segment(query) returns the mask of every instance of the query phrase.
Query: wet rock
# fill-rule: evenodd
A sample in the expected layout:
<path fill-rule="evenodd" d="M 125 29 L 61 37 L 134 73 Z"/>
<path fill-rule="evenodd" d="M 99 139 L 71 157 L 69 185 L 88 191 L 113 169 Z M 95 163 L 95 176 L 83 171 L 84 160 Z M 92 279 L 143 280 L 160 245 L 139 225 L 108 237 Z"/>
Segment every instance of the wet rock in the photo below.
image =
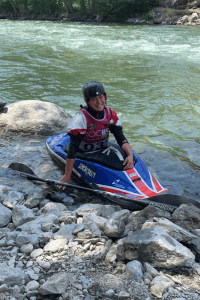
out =
<path fill-rule="evenodd" d="M 12 211 L 12 219 L 15 226 L 17 227 L 27 222 L 31 221 L 35 219 L 35 217 L 32 211 L 23 205 L 18 205 L 14 207 Z"/>
<path fill-rule="evenodd" d="M 124 251 L 124 259 L 128 259 L 131 260 L 136 259 L 142 262 L 148 262 L 155 267 L 160 267 L 169 268 L 177 266 L 192 266 L 195 258 L 192 252 L 167 234 L 166 232 L 161 229 L 143 229 L 131 234 L 124 239 L 120 249 L 120 256 L 117 251 L 117 258 L 122 259 L 122 254 Z M 133 259 L 130 259 L 132 254 Z M 121 251 L 123 247 L 123 252 Z"/>
<path fill-rule="evenodd" d="M 27 100 L 23 101 L 15 102 L 6 107 L 8 108 L 7 113 L 0 114 L 0 122 L 2 130 L 2 134 L 34 135 L 50 135 L 61 129 L 65 128 L 71 116 L 65 112 L 62 108 L 52 103 L 36 100 Z"/>

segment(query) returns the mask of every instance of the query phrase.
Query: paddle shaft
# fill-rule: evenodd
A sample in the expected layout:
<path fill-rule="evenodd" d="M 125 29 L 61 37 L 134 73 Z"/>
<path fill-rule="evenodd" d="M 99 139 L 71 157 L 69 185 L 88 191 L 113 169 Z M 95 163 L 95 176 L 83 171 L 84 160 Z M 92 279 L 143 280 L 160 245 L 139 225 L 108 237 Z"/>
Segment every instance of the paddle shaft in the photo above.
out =
<path fill-rule="evenodd" d="M 45 179 L 38 177 L 35 175 L 29 174 L 22 172 L 20 172 L 20 176 L 26 178 L 30 180 L 34 180 L 44 182 L 48 184 L 49 185 L 55 185 L 69 187 L 94 193 L 98 195 L 108 196 L 111 197 L 115 197 L 123 199 L 127 201 L 132 202 L 139 203 L 137 204 L 148 206 L 146 205 L 151 205 L 159 208 L 164 209 L 168 211 L 173 212 L 178 206 L 171 205 L 167 204 L 158 203 L 147 199 L 136 199 L 130 198 L 130 200 L 126 197 L 119 195 L 115 195 L 111 193 L 104 191 L 94 189 L 80 186 L 71 184 L 69 183 L 64 183 L 60 181 L 51 180 L 49 179 Z"/>

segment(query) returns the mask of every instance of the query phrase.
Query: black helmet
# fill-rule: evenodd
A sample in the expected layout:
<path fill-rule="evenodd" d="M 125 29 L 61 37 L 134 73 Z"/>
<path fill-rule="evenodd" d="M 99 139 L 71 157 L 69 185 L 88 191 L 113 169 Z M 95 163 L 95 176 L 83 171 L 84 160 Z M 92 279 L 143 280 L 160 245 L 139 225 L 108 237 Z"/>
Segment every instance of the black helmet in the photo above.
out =
<path fill-rule="evenodd" d="M 106 93 L 102 84 L 98 82 L 94 81 L 87 83 L 83 86 L 82 91 L 84 99 L 86 103 L 90 100 L 88 99 L 104 94 L 102 95 L 106 96 Z"/>

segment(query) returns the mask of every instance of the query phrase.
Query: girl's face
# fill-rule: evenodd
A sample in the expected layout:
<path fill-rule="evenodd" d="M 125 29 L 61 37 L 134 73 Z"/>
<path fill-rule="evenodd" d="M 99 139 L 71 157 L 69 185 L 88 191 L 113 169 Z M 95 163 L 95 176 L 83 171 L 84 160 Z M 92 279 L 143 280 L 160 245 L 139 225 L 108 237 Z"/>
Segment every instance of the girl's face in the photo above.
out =
<path fill-rule="evenodd" d="M 102 95 L 94 97 L 95 98 L 90 98 L 90 100 L 88 102 L 90 107 L 95 111 L 99 112 L 103 110 L 105 105 L 106 100 L 104 95 L 102 93 Z"/>

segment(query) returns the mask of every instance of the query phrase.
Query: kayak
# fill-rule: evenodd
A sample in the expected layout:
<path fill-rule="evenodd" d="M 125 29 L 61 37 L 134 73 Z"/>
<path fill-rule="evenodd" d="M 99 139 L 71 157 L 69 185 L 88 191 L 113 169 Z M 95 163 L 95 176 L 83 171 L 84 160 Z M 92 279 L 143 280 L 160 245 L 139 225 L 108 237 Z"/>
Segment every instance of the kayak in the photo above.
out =
<path fill-rule="evenodd" d="M 108 146 L 104 149 L 91 152 L 79 152 L 77 153 L 73 169 L 72 177 L 82 184 L 83 184 L 92 188 L 102 190 L 106 192 L 106 198 L 124 207 L 132 207 L 132 209 L 140 209 L 145 207 L 140 205 L 142 205 L 142 199 L 148 199 L 159 195 L 168 192 L 168 189 L 162 185 L 148 169 L 140 157 L 132 149 L 133 155 L 134 165 L 133 169 L 123 170 L 123 164 L 126 154 L 117 143 L 112 142 L 108 142 Z M 69 147 L 70 137 L 68 134 L 61 134 L 55 136 L 49 137 L 46 142 L 47 151 L 55 162 L 64 170 L 67 157 L 67 151 Z"/>

